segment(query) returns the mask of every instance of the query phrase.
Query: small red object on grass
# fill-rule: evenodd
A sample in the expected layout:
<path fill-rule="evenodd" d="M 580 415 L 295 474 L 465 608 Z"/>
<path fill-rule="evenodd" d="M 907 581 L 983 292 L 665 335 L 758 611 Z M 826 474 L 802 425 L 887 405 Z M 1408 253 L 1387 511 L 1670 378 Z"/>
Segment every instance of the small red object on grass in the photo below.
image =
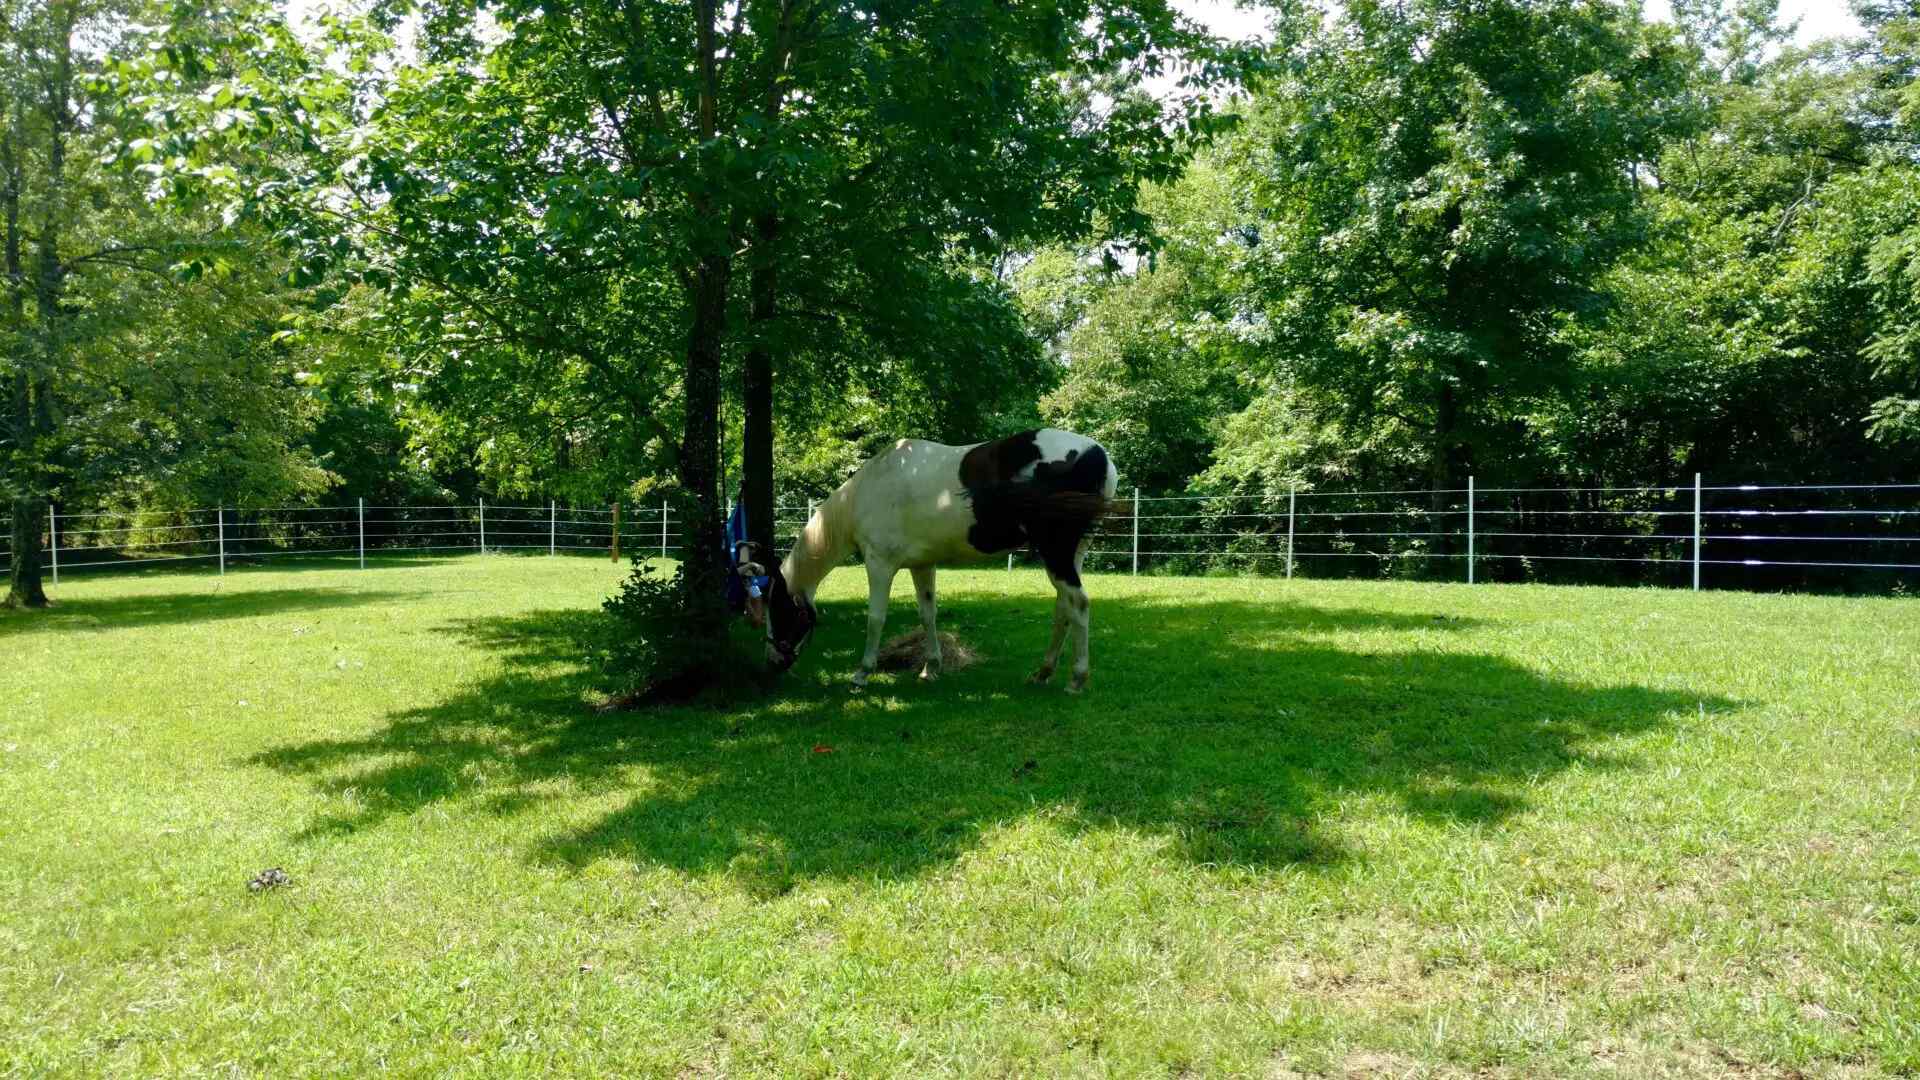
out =
<path fill-rule="evenodd" d="M 816 744 L 812 749 L 812 753 L 817 754 L 830 754 L 835 752 L 835 748 L 830 745 L 824 744 Z"/>

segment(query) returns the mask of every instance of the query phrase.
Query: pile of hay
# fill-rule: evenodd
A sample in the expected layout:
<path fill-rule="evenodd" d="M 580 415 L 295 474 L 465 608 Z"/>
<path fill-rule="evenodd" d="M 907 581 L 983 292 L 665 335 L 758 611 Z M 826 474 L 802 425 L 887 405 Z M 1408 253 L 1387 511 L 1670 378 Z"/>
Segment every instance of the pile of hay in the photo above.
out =
<path fill-rule="evenodd" d="M 918 627 L 886 642 L 879 652 L 878 671 L 917 671 L 923 666 L 925 658 L 925 627 Z M 982 658 L 979 653 L 949 632 L 940 631 L 939 640 L 942 652 L 942 672 L 947 673 L 958 671 L 977 663 Z"/>

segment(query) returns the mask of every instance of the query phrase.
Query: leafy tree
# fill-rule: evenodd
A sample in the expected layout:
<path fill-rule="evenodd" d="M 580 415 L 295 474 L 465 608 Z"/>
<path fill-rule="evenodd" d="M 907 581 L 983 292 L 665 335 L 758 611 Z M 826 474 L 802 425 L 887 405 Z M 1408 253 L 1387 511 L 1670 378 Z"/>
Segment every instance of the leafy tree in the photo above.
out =
<path fill-rule="evenodd" d="M 1142 204 L 1155 217 L 1157 246 L 1154 257 L 1090 282 L 1070 305 L 1050 299 L 1062 274 L 1053 259 L 1038 260 L 1028 268 L 1036 287 L 1033 304 L 1073 308 L 1074 325 L 1060 336 L 1059 355 L 1066 368 L 1061 385 L 1043 399 L 1042 409 L 1050 422 L 1097 438 L 1113 453 L 1123 476 L 1151 491 L 1174 490 L 1205 467 L 1224 420 L 1246 406 L 1250 391 L 1243 377 L 1265 330 L 1249 319 L 1241 295 L 1246 283 L 1239 270 L 1245 251 L 1229 175 L 1209 161 L 1200 162 L 1177 182 L 1152 190 Z M 1082 250 L 1077 266 L 1085 273 L 1096 252 Z"/>
<path fill-rule="evenodd" d="M 1871 435 L 1883 441 L 1920 451 L 1920 222 L 1914 215 L 1920 171 L 1914 164 L 1920 144 L 1920 4 L 1910 0 L 1878 0 L 1856 6 L 1868 31 L 1864 66 L 1875 93 L 1868 98 L 1870 112 L 1889 145 L 1871 179 L 1862 182 L 1861 205 L 1880 217 L 1893 216 L 1879 232 L 1868 255 L 1868 276 L 1880 325 L 1866 350 L 1887 390 L 1871 409 Z"/>
<path fill-rule="evenodd" d="M 1738 19 L 1711 5 L 1682 8 L 1682 36 L 1695 47 L 1694 96 L 1706 103 L 1707 123 L 1668 146 L 1651 168 L 1659 184 L 1648 200 L 1657 224 L 1652 237 L 1602 281 L 1610 306 L 1604 319 L 1563 327 L 1562 338 L 1578 357 L 1574 392 L 1529 418 L 1554 455 L 1553 477 L 1582 476 L 1631 483 L 1676 472 L 1800 479 L 1824 477 L 1892 478 L 1903 473 L 1902 454 L 1874 441 L 1898 430 L 1898 364 L 1887 352 L 1912 301 L 1896 281 L 1898 239 L 1912 227 L 1914 170 L 1881 118 L 1889 113 L 1870 68 L 1837 60 L 1869 49 L 1829 43 L 1806 51 L 1786 48 L 1771 5 L 1741 7 Z"/>
<path fill-rule="evenodd" d="M 1288 74 L 1249 103 L 1249 125 L 1151 207 L 1163 234 L 1190 228 L 1194 243 L 1169 243 L 1153 266 L 1102 274 L 1085 251 L 1045 253 L 1021 270 L 1022 309 L 1065 366 L 1049 415 L 1107 438 L 1130 475 L 1206 491 L 1282 496 L 1291 486 L 1458 487 L 1464 468 L 1517 484 L 1637 484 L 1693 471 L 1764 478 L 1902 478 L 1913 470 L 1915 253 L 1912 134 L 1900 112 L 1914 82 L 1908 5 L 1869 5 L 1867 38 L 1794 48 L 1773 3 L 1678 3 L 1676 27 L 1647 27 L 1613 9 L 1544 0 L 1476 8 L 1353 5 L 1282 46 Z M 1210 213 L 1193 214 L 1214 168 L 1232 177 Z"/>
<path fill-rule="evenodd" d="M 1133 193 L 1141 181 L 1171 177 L 1190 137 L 1215 123 L 1209 99 L 1195 91 L 1169 112 L 1133 87 L 1177 57 L 1199 61 L 1196 85 L 1217 79 L 1231 58 L 1161 1 L 1005 5 L 978 0 L 868 4 L 774 0 L 737 3 L 510 2 L 426 6 L 422 58 L 383 81 L 379 28 L 342 19 L 329 23 L 330 62 L 264 15 L 212 46 L 252 58 L 176 136 L 184 157 L 217 151 L 223 118 L 257 148 L 232 196 L 245 211 L 274 222 L 313 273 L 344 270 L 392 292 L 413 341 L 460 344 L 458 364 L 438 368 L 439 393 L 457 399 L 505 398 L 524 416 L 575 408 L 594 395 L 621 408 L 620 422 L 647 435 L 644 453 L 676 469 L 691 524 L 683 632 L 707 640 L 719 633 L 719 455 L 724 379 L 739 356 L 748 510 L 757 531 L 771 530 L 773 356 L 790 365 L 785 382 L 830 386 L 841 371 L 856 375 L 878 401 L 911 387 L 951 418 L 976 389 L 1007 381 L 998 361 L 1039 371 L 1037 352 L 1011 332 L 1010 305 L 978 262 L 1017 245 L 1109 227 L 1121 239 L 1146 233 Z M 484 10 L 493 31 L 473 30 Z"/>
<path fill-rule="evenodd" d="M 1270 371 L 1308 394 L 1312 409 L 1338 419 L 1355 440 L 1397 430 L 1416 450 L 1434 489 L 1460 488 L 1470 468 L 1492 471 L 1526 445 L 1526 429 L 1512 420 L 1517 405 L 1562 391 L 1572 370 L 1558 324 L 1600 312 L 1600 275 L 1646 237 L 1646 191 L 1637 177 L 1687 114 L 1684 53 L 1629 6 L 1568 0 L 1505 0 L 1466 6 L 1435 0 L 1393 3 L 1359 0 L 1297 44 L 1298 68 L 1257 101 L 1231 156 L 1237 180 L 1248 190 L 1252 250 L 1246 267 L 1271 336 Z"/>
<path fill-rule="evenodd" d="M 47 604 L 40 577 L 40 528 L 52 479 L 48 458 L 56 428 L 55 380 L 65 361 L 75 313 L 67 301 L 72 215 L 85 205 L 84 177 L 75 175 L 67 160 L 81 119 L 74 98 L 85 72 L 76 66 L 75 40 L 85 14 L 77 2 L 41 5 L 9 4 L 4 10 L 6 32 L 0 44 L 0 170 L 0 199 L 4 200 L 8 395 L 5 435 L 8 450 L 7 479 L 12 491 L 12 543 L 8 606 L 42 607 Z"/>
<path fill-rule="evenodd" d="M 221 223 L 196 212 L 153 202 L 142 118 L 114 77 L 118 65 L 147 51 L 156 13 L 136 0 L 20 0 L 0 7 L 0 249 L 4 250 L 4 301 L 0 303 L 0 374 L 8 393 L 0 426 L 0 470 L 13 505 L 8 604 L 43 607 L 41 531 L 50 497 L 104 500 L 169 499 L 196 492 L 236 498 L 308 492 L 326 479 L 298 447 L 305 417 L 302 400 L 269 340 L 285 301 L 271 271 L 247 253 L 242 237 L 219 235 Z"/>

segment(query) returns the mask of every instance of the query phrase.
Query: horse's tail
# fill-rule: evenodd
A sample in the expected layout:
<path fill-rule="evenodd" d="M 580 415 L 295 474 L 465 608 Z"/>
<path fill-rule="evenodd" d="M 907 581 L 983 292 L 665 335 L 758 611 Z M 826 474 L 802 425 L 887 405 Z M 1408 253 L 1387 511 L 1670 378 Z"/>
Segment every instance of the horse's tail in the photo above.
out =
<path fill-rule="evenodd" d="M 1049 488 L 1030 482 L 1008 484 L 999 492 L 997 501 L 1006 509 L 1018 513 L 1024 520 L 1055 525 L 1090 525 L 1119 508 L 1120 503 L 1101 492 L 1087 492 Z"/>
<path fill-rule="evenodd" d="M 1116 476 L 1104 447 L 1095 444 L 1062 466 L 1037 469 L 1031 479 L 1007 485 L 1002 496 L 1008 505 L 1033 521 L 1056 525 L 1078 525 L 1088 527 L 1120 507 L 1114 496 Z"/>

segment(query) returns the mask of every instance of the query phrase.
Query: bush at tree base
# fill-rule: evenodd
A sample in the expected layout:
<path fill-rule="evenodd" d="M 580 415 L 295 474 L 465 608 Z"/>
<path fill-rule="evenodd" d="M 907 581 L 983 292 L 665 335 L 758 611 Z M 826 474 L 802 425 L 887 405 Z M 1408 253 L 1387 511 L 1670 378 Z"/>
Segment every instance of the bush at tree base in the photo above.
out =
<path fill-rule="evenodd" d="M 717 682 L 729 666 L 751 663 L 730 646 L 718 652 L 703 644 L 720 636 L 694 633 L 696 621 L 715 618 L 715 605 L 690 603 L 683 565 L 666 574 L 643 557 L 635 556 L 632 569 L 618 591 L 602 603 L 608 620 L 594 658 L 608 689 L 613 693 L 610 705 L 627 706 L 689 697 Z"/>

